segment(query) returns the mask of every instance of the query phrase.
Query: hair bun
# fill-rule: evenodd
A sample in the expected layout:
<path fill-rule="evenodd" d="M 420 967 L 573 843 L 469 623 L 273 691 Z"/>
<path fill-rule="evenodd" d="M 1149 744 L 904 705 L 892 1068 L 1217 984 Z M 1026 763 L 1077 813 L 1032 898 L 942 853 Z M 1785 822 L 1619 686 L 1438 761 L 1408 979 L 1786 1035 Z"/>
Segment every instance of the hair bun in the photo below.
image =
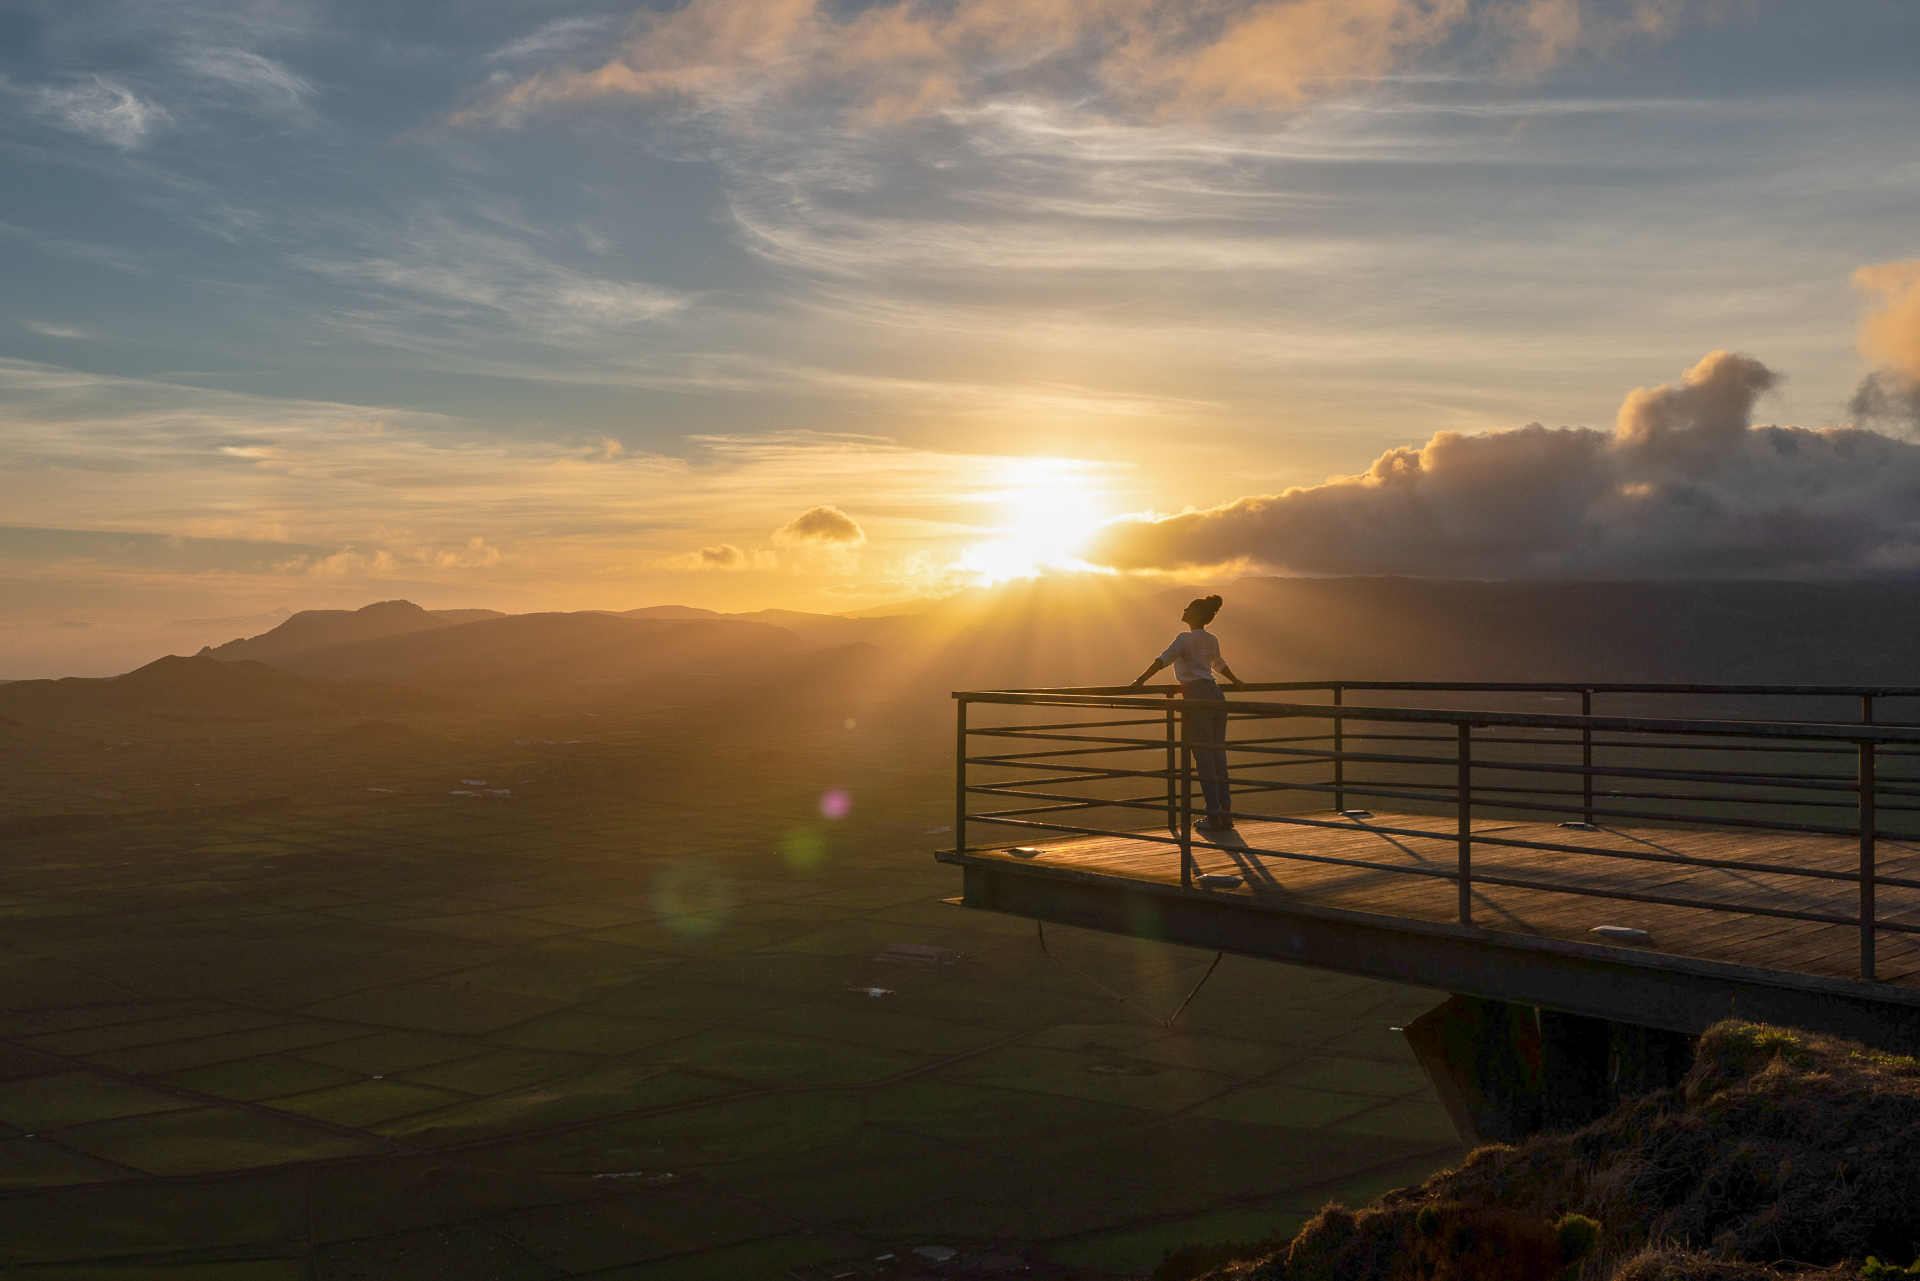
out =
<path fill-rule="evenodd" d="M 1217 609 L 1224 604 L 1223 599 L 1220 595 L 1215 594 L 1204 598 L 1205 603 Z"/>

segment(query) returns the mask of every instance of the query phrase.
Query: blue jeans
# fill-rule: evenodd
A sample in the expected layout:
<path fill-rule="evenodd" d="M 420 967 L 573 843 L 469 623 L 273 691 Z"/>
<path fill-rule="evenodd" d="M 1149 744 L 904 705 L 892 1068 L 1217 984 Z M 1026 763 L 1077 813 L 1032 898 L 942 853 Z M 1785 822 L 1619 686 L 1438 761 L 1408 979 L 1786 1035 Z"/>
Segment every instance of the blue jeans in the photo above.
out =
<path fill-rule="evenodd" d="M 1191 744 L 1195 771 L 1198 776 L 1209 816 L 1226 816 L 1231 814 L 1231 797 L 1226 752 L 1222 746 L 1201 746 L 1201 744 L 1225 744 L 1228 717 L 1225 712 L 1190 711 L 1183 713 L 1184 736 Z M 1184 699 L 1224 701 L 1224 695 L 1213 679 L 1180 682 Z"/>

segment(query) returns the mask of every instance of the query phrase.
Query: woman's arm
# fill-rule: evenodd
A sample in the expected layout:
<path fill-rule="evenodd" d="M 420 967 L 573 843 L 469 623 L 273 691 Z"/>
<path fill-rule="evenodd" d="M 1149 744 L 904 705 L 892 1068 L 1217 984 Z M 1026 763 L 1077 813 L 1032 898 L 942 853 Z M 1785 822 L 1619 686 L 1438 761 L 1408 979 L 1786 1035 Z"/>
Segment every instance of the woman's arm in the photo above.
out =
<path fill-rule="evenodd" d="M 1136 688 L 1141 686 L 1155 674 L 1167 666 L 1161 659 L 1155 658 L 1145 671 L 1131 683 Z"/>
<path fill-rule="evenodd" d="M 1234 674 L 1222 658 L 1218 663 L 1218 669 L 1227 677 L 1234 687 L 1238 688 L 1243 686 L 1244 682 Z"/>

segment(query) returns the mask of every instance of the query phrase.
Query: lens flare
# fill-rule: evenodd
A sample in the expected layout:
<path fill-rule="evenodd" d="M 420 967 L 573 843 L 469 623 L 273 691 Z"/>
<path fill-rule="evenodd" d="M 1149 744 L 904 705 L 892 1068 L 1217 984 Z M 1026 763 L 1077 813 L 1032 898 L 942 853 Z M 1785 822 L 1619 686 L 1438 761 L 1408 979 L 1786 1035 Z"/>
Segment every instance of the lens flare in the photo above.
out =
<path fill-rule="evenodd" d="M 825 841 L 818 831 L 808 828 L 789 832 L 782 839 L 779 851 L 783 861 L 789 869 L 797 871 L 809 870 L 824 862 L 826 854 Z"/>
<path fill-rule="evenodd" d="M 673 932 L 687 938 L 703 937 L 720 929 L 725 923 L 726 914 L 735 902 L 731 880 L 715 875 L 710 866 L 676 860 L 661 870 L 654 881 L 650 898 L 655 909 L 665 914 L 663 923 Z"/>
<path fill-rule="evenodd" d="M 844 789 L 831 789 L 822 795 L 819 802 L 819 811 L 824 818 L 837 821 L 846 817 L 851 810 L 852 800 L 849 792 Z"/>

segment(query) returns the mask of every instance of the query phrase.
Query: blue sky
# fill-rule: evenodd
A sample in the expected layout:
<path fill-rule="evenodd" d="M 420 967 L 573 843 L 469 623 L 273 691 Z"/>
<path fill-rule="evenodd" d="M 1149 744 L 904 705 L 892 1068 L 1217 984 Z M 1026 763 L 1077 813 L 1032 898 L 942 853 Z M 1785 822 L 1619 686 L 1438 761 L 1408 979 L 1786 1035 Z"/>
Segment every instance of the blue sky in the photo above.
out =
<path fill-rule="evenodd" d="M 12 0 L 0 4 L 0 452 L 0 526 L 163 536 L 182 551 L 173 566 L 0 532 L 11 625 L 234 613 L 405 595 L 442 605 L 870 607 L 1029 567 L 1109 516 L 1213 507 L 1364 472 L 1384 450 L 1537 422 L 1608 430 L 1630 390 L 1673 382 L 1713 350 L 1748 352 L 1782 377 L 1752 407 L 1757 421 L 1836 429 L 1876 362 L 1855 343 L 1862 317 L 1901 300 L 1851 286 L 1856 269 L 1920 258 L 1920 7 L 1907 3 L 1578 3 L 1574 0 L 1057 0 L 1008 17 L 986 0 L 832 6 L 809 0 L 712 0 L 649 11 L 608 3 Z M 773 536 L 825 504 L 847 515 L 858 536 Z M 1240 566 L 1316 571 L 1254 546 Z M 1865 425 L 1904 440 L 1895 413 Z"/>

